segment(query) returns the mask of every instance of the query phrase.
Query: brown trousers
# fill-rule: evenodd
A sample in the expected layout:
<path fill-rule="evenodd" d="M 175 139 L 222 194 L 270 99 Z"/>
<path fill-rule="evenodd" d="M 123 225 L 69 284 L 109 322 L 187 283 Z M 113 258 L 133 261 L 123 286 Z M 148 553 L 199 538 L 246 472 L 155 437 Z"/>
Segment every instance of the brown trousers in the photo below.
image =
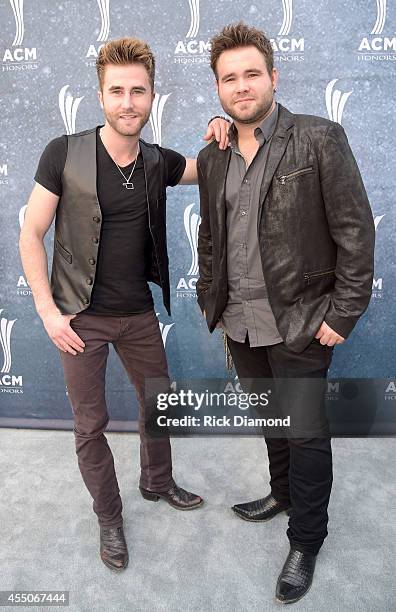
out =
<path fill-rule="evenodd" d="M 105 374 L 110 342 L 112 343 L 128 375 L 136 390 L 139 406 L 140 458 L 141 469 L 140 486 L 153 491 L 166 491 L 172 482 L 172 466 L 169 436 L 166 432 L 159 436 L 152 436 L 147 432 L 148 412 L 145 391 L 145 379 L 157 379 L 163 387 L 169 387 L 169 382 L 166 357 L 157 318 L 153 310 L 145 313 L 123 317 L 96 315 L 81 312 L 71 322 L 71 326 L 85 343 L 84 352 L 76 355 L 60 352 L 66 383 L 74 417 L 74 430 L 78 463 L 83 479 L 93 499 L 93 508 L 98 517 L 99 524 L 105 526 L 122 526 L 122 506 L 112 453 L 104 435 L 109 419 L 105 397 Z"/>

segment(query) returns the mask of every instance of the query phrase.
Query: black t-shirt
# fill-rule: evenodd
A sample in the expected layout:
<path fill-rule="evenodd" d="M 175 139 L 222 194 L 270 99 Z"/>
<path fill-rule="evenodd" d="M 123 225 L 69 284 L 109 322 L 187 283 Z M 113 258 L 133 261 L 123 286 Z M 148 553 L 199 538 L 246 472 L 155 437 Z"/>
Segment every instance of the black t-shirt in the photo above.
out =
<path fill-rule="evenodd" d="M 112 315 L 128 315 L 149 311 L 153 306 L 153 300 L 147 281 L 147 274 L 151 261 L 152 240 L 149 229 L 146 194 L 142 156 L 139 154 L 131 180 L 135 189 L 127 189 L 121 184 L 126 181 L 103 145 L 97 127 L 97 194 L 102 213 L 102 225 L 95 280 L 90 305 L 85 312 Z M 67 135 L 51 140 L 42 154 L 34 180 L 57 196 L 62 196 L 62 176 L 67 154 Z M 186 161 L 183 156 L 169 149 L 162 148 L 165 160 L 166 186 L 174 186 L 179 182 L 184 172 Z M 129 178 L 134 162 L 121 169 L 124 175 Z"/>

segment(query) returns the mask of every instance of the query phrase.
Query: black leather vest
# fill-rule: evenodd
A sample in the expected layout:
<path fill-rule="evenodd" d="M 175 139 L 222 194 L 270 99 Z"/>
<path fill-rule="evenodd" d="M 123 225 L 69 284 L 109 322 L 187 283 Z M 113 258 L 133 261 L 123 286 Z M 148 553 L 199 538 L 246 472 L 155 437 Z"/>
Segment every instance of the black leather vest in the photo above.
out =
<path fill-rule="evenodd" d="M 55 221 L 54 249 L 51 280 L 51 287 L 54 301 L 63 314 L 73 314 L 83 311 L 89 306 L 96 272 L 96 267 L 101 234 L 102 214 L 97 194 L 96 135 L 96 128 L 68 136 L 68 151 L 62 178 L 62 195 L 58 204 Z M 169 275 L 166 235 L 166 188 L 164 159 L 160 147 L 140 141 L 140 149 L 143 160 L 150 232 L 152 240 L 151 259 L 151 270 L 148 280 L 162 286 L 163 300 L 166 310 L 170 315 L 170 298 Z"/>

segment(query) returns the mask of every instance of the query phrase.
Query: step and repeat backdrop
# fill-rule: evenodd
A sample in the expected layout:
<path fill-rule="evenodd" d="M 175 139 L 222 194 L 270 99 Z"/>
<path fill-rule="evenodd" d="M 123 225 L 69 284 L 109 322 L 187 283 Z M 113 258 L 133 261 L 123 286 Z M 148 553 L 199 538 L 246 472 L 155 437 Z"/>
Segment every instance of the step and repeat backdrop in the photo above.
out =
<path fill-rule="evenodd" d="M 323 116 L 343 124 L 366 185 L 376 226 L 376 261 L 371 304 L 346 343 L 335 350 L 328 391 L 329 405 L 341 417 L 346 401 L 362 407 L 362 419 L 370 422 L 368 433 L 396 433 L 395 311 L 395 221 L 396 165 L 394 116 L 396 49 L 396 0 L 363 0 L 347 3 L 342 0 L 266 0 L 262 1 L 200 0 L 59 0 L 4 0 L 0 5 L 0 119 L 0 203 L 1 219 L 0 252 L 0 426 L 72 428 L 72 415 L 58 355 L 35 311 L 31 292 L 23 272 L 18 251 L 18 238 L 39 157 L 46 144 L 55 137 L 84 130 L 104 122 L 98 101 L 95 62 L 100 46 L 113 37 L 136 36 L 148 41 L 157 58 L 156 95 L 150 119 L 143 132 L 143 138 L 194 158 L 205 144 L 203 140 L 208 118 L 221 112 L 209 63 L 210 38 L 225 25 L 240 20 L 264 30 L 271 39 L 280 76 L 277 99 L 292 111 Z M 209 334 L 196 304 L 197 256 L 197 234 L 200 221 L 198 187 L 178 186 L 168 190 L 168 235 L 171 281 L 172 319 L 166 315 L 158 288 L 152 287 L 172 378 L 227 377 L 220 333 Z M 113 430 L 136 430 L 137 406 L 135 394 L 112 350 L 107 369 L 107 397 Z M 45 240 L 49 255 L 53 247 L 51 230 Z M 347 383 L 344 378 L 362 380 Z"/>

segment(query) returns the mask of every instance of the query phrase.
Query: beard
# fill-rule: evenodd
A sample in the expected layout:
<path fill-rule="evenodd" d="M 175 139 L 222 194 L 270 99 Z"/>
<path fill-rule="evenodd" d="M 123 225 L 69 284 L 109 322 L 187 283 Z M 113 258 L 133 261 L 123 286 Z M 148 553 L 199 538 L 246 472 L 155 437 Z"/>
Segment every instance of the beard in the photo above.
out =
<path fill-rule="evenodd" d="M 272 91 L 261 96 L 259 100 L 255 99 L 254 102 L 244 102 L 237 104 L 233 103 L 229 104 L 223 99 L 220 97 L 221 104 L 224 110 L 233 120 L 246 125 L 253 124 L 259 122 L 268 115 L 274 100 L 273 93 Z M 246 111 L 244 107 L 246 104 Z"/>
<path fill-rule="evenodd" d="M 123 136 L 134 136 L 139 135 L 141 131 L 148 121 L 150 116 L 151 108 L 144 114 L 138 114 L 134 112 L 130 109 L 125 111 L 124 115 L 135 114 L 138 116 L 132 120 L 131 125 L 129 125 L 120 118 L 120 113 L 109 113 L 104 110 L 105 117 L 110 126 L 119 134 Z"/>

